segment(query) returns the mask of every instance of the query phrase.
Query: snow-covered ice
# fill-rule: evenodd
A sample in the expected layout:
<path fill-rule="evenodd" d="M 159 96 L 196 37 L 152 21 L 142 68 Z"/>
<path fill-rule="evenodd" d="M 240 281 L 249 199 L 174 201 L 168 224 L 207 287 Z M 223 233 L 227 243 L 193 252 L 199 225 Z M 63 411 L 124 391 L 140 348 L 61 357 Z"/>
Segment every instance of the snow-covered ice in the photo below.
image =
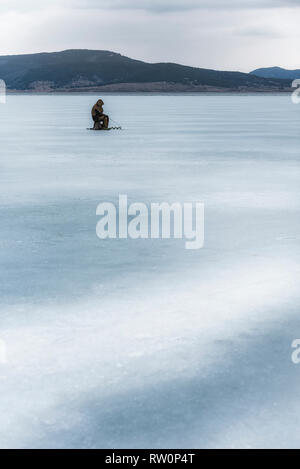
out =
<path fill-rule="evenodd" d="M 0 362 L 0 448 L 195 448 L 300 447 L 298 432 L 300 405 L 297 390 L 300 384 L 300 367 L 291 362 L 291 342 L 300 336 L 300 235 L 299 140 L 300 106 L 293 105 L 288 95 L 108 95 L 104 97 L 106 110 L 124 130 L 104 133 L 90 132 L 90 108 L 99 96 L 71 95 L 9 95 L 6 105 L 0 105 L 0 222 L 0 341 L 6 345 L 6 363 Z M 182 240 L 99 240 L 96 235 L 96 207 L 102 201 L 117 201 L 119 194 L 127 194 L 132 202 L 179 202 L 204 201 L 206 209 L 205 248 L 198 251 L 185 251 Z"/>

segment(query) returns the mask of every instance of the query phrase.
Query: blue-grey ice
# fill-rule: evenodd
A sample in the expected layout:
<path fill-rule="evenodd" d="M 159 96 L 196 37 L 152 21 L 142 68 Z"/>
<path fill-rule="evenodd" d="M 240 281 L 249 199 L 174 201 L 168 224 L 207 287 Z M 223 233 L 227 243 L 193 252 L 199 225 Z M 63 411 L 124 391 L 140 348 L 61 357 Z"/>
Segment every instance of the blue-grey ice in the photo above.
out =
<path fill-rule="evenodd" d="M 0 339 L 7 347 L 7 363 L 0 363 L 0 448 L 299 448 L 300 401 L 298 396 L 300 367 L 291 362 L 291 342 L 300 337 L 300 185 L 299 146 L 300 106 L 293 105 L 289 95 L 108 95 L 104 97 L 105 109 L 124 130 L 107 132 L 90 132 L 90 108 L 99 96 L 70 94 L 66 95 L 9 95 L 5 105 L 0 105 L 0 302 Z M 185 251 L 182 240 L 99 240 L 96 235 L 96 207 L 103 201 L 117 201 L 119 194 L 126 194 L 133 203 L 205 201 L 205 248 L 198 251 Z"/>

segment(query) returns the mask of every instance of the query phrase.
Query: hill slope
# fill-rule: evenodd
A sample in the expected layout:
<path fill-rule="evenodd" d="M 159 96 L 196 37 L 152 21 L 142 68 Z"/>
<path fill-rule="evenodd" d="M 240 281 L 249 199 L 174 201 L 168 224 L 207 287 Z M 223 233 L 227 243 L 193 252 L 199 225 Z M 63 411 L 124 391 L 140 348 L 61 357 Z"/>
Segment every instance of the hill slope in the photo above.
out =
<path fill-rule="evenodd" d="M 34 90 L 38 91 L 88 89 L 110 85 L 110 87 L 122 84 L 147 84 L 162 83 L 187 89 L 201 87 L 211 87 L 223 89 L 272 89 L 279 90 L 288 85 L 287 82 L 271 79 L 267 79 L 244 73 L 218 71 L 196 68 L 170 63 L 161 63 L 153 64 L 131 59 L 115 53 L 107 51 L 75 50 L 68 50 L 62 52 L 33 54 L 29 55 L 7 56 L 0 56 L 0 78 L 6 81 L 8 89 L 15 90 Z M 132 86 L 133 91 L 139 87 Z"/>
<path fill-rule="evenodd" d="M 276 79 L 293 80 L 299 78 L 300 78 L 300 70 L 288 70 L 278 67 L 273 67 L 269 68 L 263 68 L 255 70 L 250 74 L 269 79 Z"/>

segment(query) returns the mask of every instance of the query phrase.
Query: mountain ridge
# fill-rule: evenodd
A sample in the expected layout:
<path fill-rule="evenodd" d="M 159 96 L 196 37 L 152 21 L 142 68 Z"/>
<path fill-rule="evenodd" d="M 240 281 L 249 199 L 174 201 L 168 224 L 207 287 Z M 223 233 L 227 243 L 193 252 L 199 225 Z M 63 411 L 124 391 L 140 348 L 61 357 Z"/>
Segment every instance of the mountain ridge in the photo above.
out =
<path fill-rule="evenodd" d="M 285 69 L 277 66 L 274 67 L 262 68 L 260 68 L 255 70 L 251 72 L 250 73 L 250 74 L 264 78 L 273 79 L 282 79 L 289 80 L 300 79 L 300 69 L 292 70 Z"/>
<path fill-rule="evenodd" d="M 132 91 L 140 91 L 144 89 L 148 91 L 177 91 L 210 91 L 234 90 L 241 91 L 253 90 L 266 91 L 283 91 L 289 88 L 290 84 L 287 80 L 259 77 L 253 74 L 249 74 L 233 71 L 221 71 L 187 66 L 170 62 L 151 63 L 127 57 L 115 52 L 104 50 L 76 49 L 71 49 L 59 52 L 44 52 L 32 54 L 12 55 L 0 56 L 0 78 L 4 80 L 9 91 L 88 91 L 102 89 L 117 91 L 128 88 Z"/>

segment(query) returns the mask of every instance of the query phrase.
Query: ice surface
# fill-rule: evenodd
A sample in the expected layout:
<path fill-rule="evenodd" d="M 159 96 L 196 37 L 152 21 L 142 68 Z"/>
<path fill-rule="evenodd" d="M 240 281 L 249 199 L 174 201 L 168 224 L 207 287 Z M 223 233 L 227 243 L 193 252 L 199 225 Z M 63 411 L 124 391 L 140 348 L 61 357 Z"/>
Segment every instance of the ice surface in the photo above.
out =
<path fill-rule="evenodd" d="M 291 363 L 291 342 L 300 336 L 299 308 L 300 304 L 299 279 L 300 196 L 299 141 L 300 107 L 292 104 L 289 96 L 241 95 L 106 95 L 105 109 L 124 129 L 107 133 L 90 132 L 90 108 L 98 95 L 9 95 L 6 105 L 0 105 L 0 190 L 0 292 L 1 296 L 0 337 L 7 345 L 7 365 L 0 364 L 0 448 L 123 448 L 300 447 L 298 432 L 300 408 L 297 390 L 300 383 L 300 368 Z M 185 251 L 183 240 L 120 240 L 100 241 L 96 236 L 96 207 L 102 201 L 117 201 L 119 193 L 127 194 L 131 202 L 175 202 L 204 201 L 206 208 L 206 247 L 199 251 Z"/>

